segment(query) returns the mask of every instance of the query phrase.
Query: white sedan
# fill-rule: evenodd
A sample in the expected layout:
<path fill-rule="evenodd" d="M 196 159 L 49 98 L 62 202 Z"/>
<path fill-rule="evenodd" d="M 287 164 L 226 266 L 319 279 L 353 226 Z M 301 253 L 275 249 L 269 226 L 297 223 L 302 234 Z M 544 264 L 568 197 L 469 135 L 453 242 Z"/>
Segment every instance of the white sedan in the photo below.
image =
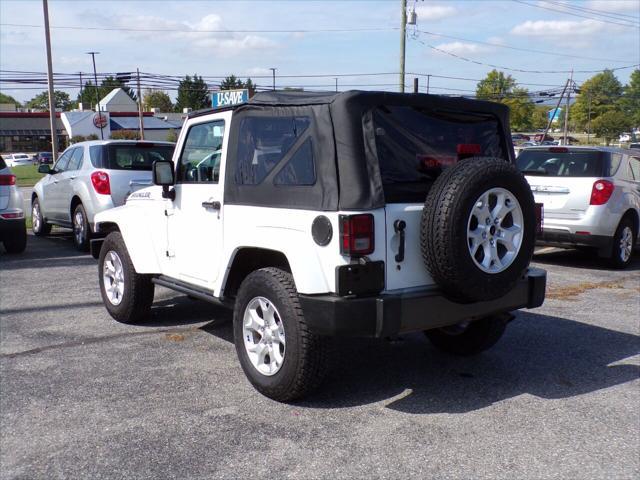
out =
<path fill-rule="evenodd" d="M 23 153 L 16 153 L 11 155 L 8 155 L 5 159 L 7 166 L 11 167 L 27 165 L 33 165 L 33 159 L 30 155 Z"/>

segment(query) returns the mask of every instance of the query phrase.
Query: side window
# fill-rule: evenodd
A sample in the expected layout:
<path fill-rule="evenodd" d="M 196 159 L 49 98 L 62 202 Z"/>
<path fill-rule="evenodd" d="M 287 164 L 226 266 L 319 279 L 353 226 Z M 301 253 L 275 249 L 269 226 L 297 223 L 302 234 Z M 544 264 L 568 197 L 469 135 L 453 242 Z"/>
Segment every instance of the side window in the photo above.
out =
<path fill-rule="evenodd" d="M 240 137 L 238 141 L 237 160 L 235 175 L 236 185 L 256 185 L 261 183 L 287 154 L 291 148 L 310 126 L 310 117 L 273 117 L 257 116 L 244 118 L 240 123 Z"/>
<path fill-rule="evenodd" d="M 277 174 L 274 179 L 274 185 L 309 186 L 315 184 L 316 177 L 315 172 L 315 168 L 313 154 L 313 147 L 311 138 L 308 138 L 295 152 L 290 159 L 285 165 Z"/>
<path fill-rule="evenodd" d="M 81 167 L 83 157 L 84 149 L 83 147 L 79 147 L 74 149 L 70 160 L 67 167 L 67 170 L 77 170 Z"/>
<path fill-rule="evenodd" d="M 608 175 L 611 176 L 615 175 L 623 158 L 621 154 L 612 153 L 610 156 L 610 164 L 609 171 Z"/>
<path fill-rule="evenodd" d="M 631 157 L 630 159 L 629 166 L 631 178 L 632 179 L 638 182 L 640 182 L 640 158 L 636 157 Z"/>
<path fill-rule="evenodd" d="M 75 149 L 71 149 L 63 153 L 56 163 L 54 168 L 57 173 L 62 172 L 66 170 L 71 157 Z"/>
<path fill-rule="evenodd" d="M 225 125 L 223 120 L 217 120 L 211 122 L 195 125 L 190 128 L 187 134 L 178 164 L 177 181 L 181 183 L 218 183 Z"/>
<path fill-rule="evenodd" d="M 95 145 L 90 147 L 90 155 L 91 163 L 94 168 L 104 168 L 103 158 L 104 152 L 104 145 Z"/>

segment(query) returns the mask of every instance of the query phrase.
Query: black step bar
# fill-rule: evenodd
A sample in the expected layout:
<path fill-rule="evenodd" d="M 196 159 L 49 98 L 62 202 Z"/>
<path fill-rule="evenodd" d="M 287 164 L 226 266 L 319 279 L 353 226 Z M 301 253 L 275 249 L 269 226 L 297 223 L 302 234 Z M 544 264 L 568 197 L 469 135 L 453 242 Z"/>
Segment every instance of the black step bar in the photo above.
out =
<path fill-rule="evenodd" d="M 153 283 L 173 290 L 207 302 L 228 308 L 233 308 L 233 302 L 226 302 L 217 297 L 214 296 L 212 291 L 166 276 L 160 274 L 160 276 L 152 278 Z"/>

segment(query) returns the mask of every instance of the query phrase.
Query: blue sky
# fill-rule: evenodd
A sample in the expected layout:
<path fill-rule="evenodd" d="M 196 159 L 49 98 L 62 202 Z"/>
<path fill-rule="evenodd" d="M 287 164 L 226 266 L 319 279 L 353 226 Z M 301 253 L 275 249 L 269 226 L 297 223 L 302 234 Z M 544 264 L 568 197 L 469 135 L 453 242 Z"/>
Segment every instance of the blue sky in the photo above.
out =
<path fill-rule="evenodd" d="M 49 1 L 51 27 L 76 27 L 80 29 L 52 29 L 53 66 L 55 72 L 90 72 L 92 68 L 87 50 L 102 52 L 96 57 L 99 72 L 140 71 L 172 75 L 194 74 L 251 76 L 260 85 L 271 86 L 271 79 L 255 77 L 270 74 L 269 67 L 276 67 L 278 75 L 327 74 L 328 78 L 278 78 L 277 86 L 303 86 L 308 89 L 334 89 L 333 74 L 398 72 L 399 68 L 399 46 L 400 0 L 358 1 L 255 1 Z M 640 22 L 640 0 L 548 1 L 441 0 L 407 1 L 409 12 L 415 8 L 418 16 L 417 27 L 408 26 L 406 72 L 480 79 L 495 65 L 520 70 L 555 71 L 577 70 L 574 77 L 579 83 L 594 74 L 577 72 L 640 64 L 640 29 L 628 25 Z M 46 71 L 43 28 L 13 25 L 43 25 L 41 1 L 4 0 L 0 1 L 0 70 Z M 505 71 L 533 92 L 563 84 L 569 74 Z M 339 89 L 358 88 L 397 90 L 398 74 L 375 76 L 339 77 Z M 430 78 L 431 93 L 455 93 L 475 90 L 475 81 Z M 0 83 L 0 90 L 24 101 L 44 89 L 21 90 Z M 303 30 L 289 33 L 241 32 L 237 30 Z M 625 83 L 632 69 L 616 71 L 618 78 Z M 503 46 L 551 52 L 547 54 L 508 49 Z M 353 31 L 313 32 L 328 29 L 357 30 Z M 78 89 L 65 88 L 74 98 Z M 427 77 L 419 77 L 423 90 Z M 407 75 L 407 85 L 414 75 Z"/>

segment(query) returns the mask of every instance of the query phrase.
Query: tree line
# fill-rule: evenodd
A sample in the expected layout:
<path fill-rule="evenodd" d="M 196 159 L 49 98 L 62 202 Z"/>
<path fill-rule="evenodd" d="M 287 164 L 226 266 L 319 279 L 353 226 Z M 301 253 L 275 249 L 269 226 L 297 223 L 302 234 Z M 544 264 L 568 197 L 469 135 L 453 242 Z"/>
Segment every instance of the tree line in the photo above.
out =
<path fill-rule="evenodd" d="M 589 131 L 609 141 L 624 132 L 640 126 L 640 68 L 632 72 L 628 84 L 624 85 L 620 82 L 611 70 L 606 70 L 593 76 L 587 80 L 577 89 L 571 88 L 576 100 L 569 107 L 569 131 Z M 546 127 L 549 113 L 556 105 L 538 106 L 527 89 L 519 86 L 512 76 L 494 69 L 476 85 L 476 98 L 497 102 L 507 105 L 510 109 L 511 129 L 518 131 L 529 131 Z M 563 102 L 559 125 L 563 124 L 566 106 Z"/>

